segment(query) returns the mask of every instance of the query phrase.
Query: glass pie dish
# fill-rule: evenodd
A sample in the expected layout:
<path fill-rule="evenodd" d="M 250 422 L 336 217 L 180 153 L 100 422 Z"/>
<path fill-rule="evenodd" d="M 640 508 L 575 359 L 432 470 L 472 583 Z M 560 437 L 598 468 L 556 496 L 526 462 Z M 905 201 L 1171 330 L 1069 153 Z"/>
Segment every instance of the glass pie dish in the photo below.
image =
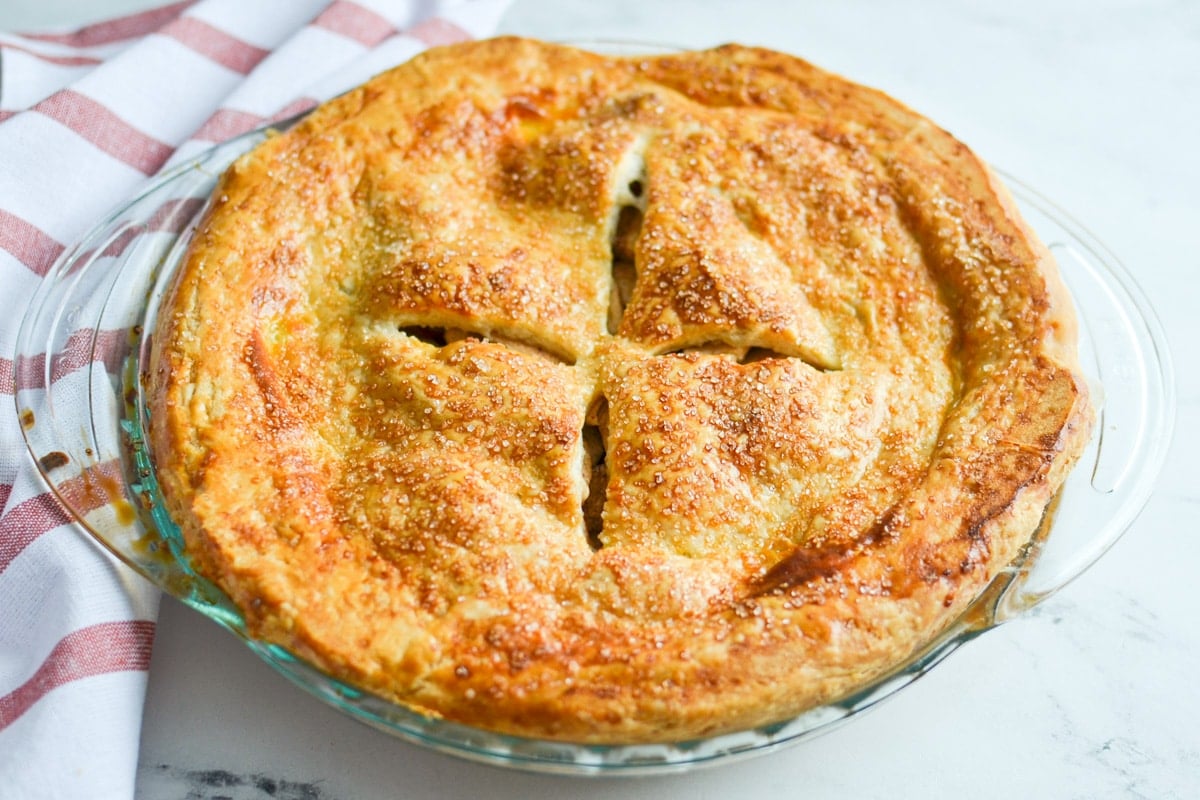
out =
<path fill-rule="evenodd" d="M 310 693 L 377 729 L 437 750 L 488 763 L 547 772 L 594 774 L 634 774 L 677 770 L 773 750 L 828 730 L 907 686 L 965 642 L 1036 605 L 1086 569 L 1125 531 L 1147 499 L 1166 454 L 1174 415 L 1173 379 L 1163 336 L 1146 301 L 1113 256 L 1068 217 L 1018 181 L 1006 178 L 1029 222 L 1055 254 L 1078 307 L 1081 323 L 1081 360 L 1101 409 L 1097 433 L 1023 556 L 1001 573 L 958 620 L 909 660 L 844 697 L 783 722 L 694 741 L 624 746 L 584 745 L 508 736 L 425 716 L 336 680 L 284 649 L 251 637 L 242 614 L 217 587 L 193 571 L 178 528 L 164 509 L 145 432 L 149 414 L 143 392 L 148 343 L 160 301 L 185 251 L 218 177 L 233 160 L 269 135 L 256 131 L 217 147 L 161 178 L 106 219 L 57 262 L 36 294 L 20 331 L 15 362 L 15 400 L 26 441 L 41 474 L 67 510 L 92 537 L 160 588 L 224 626 L 280 673 Z"/>

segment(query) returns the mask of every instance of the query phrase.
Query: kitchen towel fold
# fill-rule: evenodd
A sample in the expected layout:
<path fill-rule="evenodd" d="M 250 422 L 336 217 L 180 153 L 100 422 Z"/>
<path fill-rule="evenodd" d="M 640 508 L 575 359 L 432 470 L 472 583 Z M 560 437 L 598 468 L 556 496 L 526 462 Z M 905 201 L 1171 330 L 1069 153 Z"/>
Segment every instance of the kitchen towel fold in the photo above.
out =
<path fill-rule="evenodd" d="M 491 34 L 509 0 L 204 0 L 178 3 L 60 33 L 0 34 L 0 324 L 0 677 L 0 798 L 116 798 L 133 796 L 142 707 L 158 603 L 157 590 L 86 538 L 46 489 L 25 448 L 15 404 L 16 378 L 13 354 L 20 322 L 39 283 L 61 254 L 111 210 L 167 167 L 183 162 L 212 145 L 263 124 L 294 115 L 431 46 Z M 51 380 L 70 380 L 70 363 L 54 371 Z"/>

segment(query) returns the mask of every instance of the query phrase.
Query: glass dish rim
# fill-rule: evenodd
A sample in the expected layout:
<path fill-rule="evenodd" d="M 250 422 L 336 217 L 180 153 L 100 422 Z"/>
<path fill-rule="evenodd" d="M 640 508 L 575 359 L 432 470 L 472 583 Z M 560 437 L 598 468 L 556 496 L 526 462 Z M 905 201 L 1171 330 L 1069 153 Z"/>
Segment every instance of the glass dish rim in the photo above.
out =
<path fill-rule="evenodd" d="M 1021 571 L 1004 571 L 969 608 L 967 613 L 911 659 L 840 700 L 782 723 L 693 741 L 648 745 L 584 745 L 500 734 L 431 718 L 376 697 L 376 702 L 416 718 L 413 729 L 400 729 L 395 721 L 381 717 L 362 691 L 328 676 L 279 647 L 250 638 L 239 615 L 222 613 L 223 604 L 203 592 L 181 597 L 178 586 L 167 585 L 97 531 L 58 490 L 26 429 L 21 429 L 40 476 L 91 538 L 167 592 L 224 626 L 293 683 L 365 723 L 433 749 L 484 762 L 537 771 L 582 774 L 640 774 L 673 771 L 770 752 L 814 736 L 848 720 L 910 684 L 963 643 L 1042 600 L 1064 585 L 1009 608 Z M 1160 450 L 1151 456 L 1151 483 L 1161 468 L 1174 419 L 1174 374 L 1161 326 L 1138 286 L 1111 252 L 1072 218 L 1022 182 L 1002 172 L 1003 181 L 1026 203 L 1040 204 L 1081 243 L 1111 259 L 1104 266 L 1132 300 L 1141 322 L 1148 326 L 1164 388 L 1165 430 L 1159 438 Z M 99 223 L 76 247 L 67 249 L 46 276 L 34 300 L 45 299 L 41 290 L 64 272 L 85 249 L 106 238 L 107 231 L 130 209 L 218 154 L 248 147 L 272 130 L 292 124 L 290 120 L 257 129 L 206 151 L 155 180 Z M 788 734 L 787 728 L 808 715 L 828 709 L 841 709 L 831 718 Z M 17 359 L 21 359 L 35 303 L 31 305 L 17 342 Z M 583 761 L 558 759 L 560 749 L 588 755 Z M 619 42 L 617 46 L 632 48 L 676 49 L 635 42 Z M 456 741 L 428 733 L 428 726 L 455 733 Z M 503 748 L 463 744 L 482 739 L 504 744 Z M 541 746 L 553 755 L 521 755 Z M 14 395 L 20 414 L 22 392 L 19 380 Z M 662 756 L 667 748 L 684 755 L 680 759 Z M 178 256 L 182 234 L 170 248 Z M 205 212 L 202 207 L 191 220 L 192 224 Z M 124 468 L 138 470 L 143 465 L 135 463 Z M 46 374 L 47 395 L 53 383 Z M 1148 492 L 1139 502 L 1138 511 L 1148 498 Z M 755 734 L 766 740 L 746 741 Z M 627 760 L 607 760 L 613 754 Z M 583 47 L 603 42 L 582 42 Z M 177 562 L 183 554 L 174 551 Z"/>

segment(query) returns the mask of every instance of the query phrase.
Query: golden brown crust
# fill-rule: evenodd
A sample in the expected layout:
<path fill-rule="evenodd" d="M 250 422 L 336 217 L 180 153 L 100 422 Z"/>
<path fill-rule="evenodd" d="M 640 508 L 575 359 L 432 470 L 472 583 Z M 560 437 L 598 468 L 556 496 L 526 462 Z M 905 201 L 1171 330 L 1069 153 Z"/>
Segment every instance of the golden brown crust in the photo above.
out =
<path fill-rule="evenodd" d="M 611 58 L 516 38 L 436 48 L 323 107 L 237 162 L 224 177 L 161 312 L 152 355 L 151 437 L 164 494 L 198 568 L 231 594 L 256 635 L 288 647 L 332 673 L 420 711 L 509 733 L 592 742 L 679 740 L 778 720 L 833 698 L 902 662 L 968 605 L 1025 544 L 1090 433 L 1091 410 L 1075 359 L 1073 312 L 1049 254 L 1025 226 L 998 180 L 962 144 L 893 100 L 779 53 L 735 46 L 652 58 Z"/>

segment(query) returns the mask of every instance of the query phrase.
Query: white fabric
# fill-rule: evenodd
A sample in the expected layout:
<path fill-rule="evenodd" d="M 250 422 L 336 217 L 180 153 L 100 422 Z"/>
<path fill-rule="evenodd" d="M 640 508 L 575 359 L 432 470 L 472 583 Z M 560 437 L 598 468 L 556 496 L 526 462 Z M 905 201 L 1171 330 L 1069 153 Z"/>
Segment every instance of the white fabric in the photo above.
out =
<path fill-rule="evenodd" d="M 25 448 L 14 404 L 13 348 L 23 313 L 49 265 L 114 207 L 137 192 L 156 173 L 252 126 L 295 113 L 338 93 L 429 45 L 490 34 L 509 0 L 204 0 L 175 4 L 63 33 L 0 34 L 0 343 L 0 798 L 115 798 L 132 796 L 141 712 L 158 601 L 157 590 L 100 549 L 64 517 L 36 473 Z M 82 375 L 69 371 L 55 383 L 68 393 Z"/>

